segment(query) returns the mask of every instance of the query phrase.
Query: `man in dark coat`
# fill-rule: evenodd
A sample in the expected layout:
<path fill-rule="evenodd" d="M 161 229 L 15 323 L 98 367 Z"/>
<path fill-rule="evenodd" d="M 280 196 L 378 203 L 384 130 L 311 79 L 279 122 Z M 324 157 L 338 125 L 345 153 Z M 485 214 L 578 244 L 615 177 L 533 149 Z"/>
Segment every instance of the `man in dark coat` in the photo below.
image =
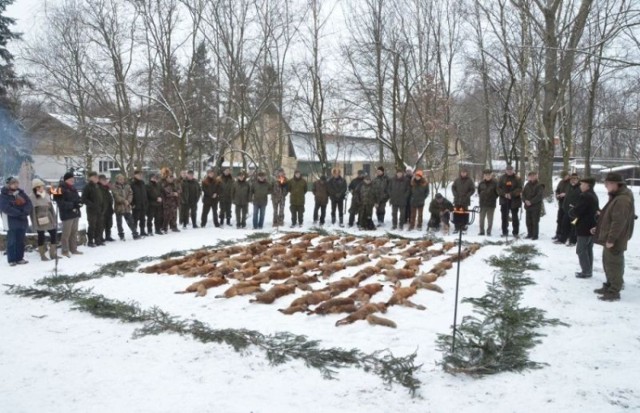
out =
<path fill-rule="evenodd" d="M 372 182 L 374 188 L 375 200 L 375 205 L 377 221 L 378 226 L 383 225 L 386 211 L 386 204 L 390 196 L 389 192 L 390 190 L 390 178 L 385 174 L 385 170 L 383 166 L 379 166 L 376 171 L 376 175 Z"/>
<path fill-rule="evenodd" d="M 405 219 L 403 223 L 409 224 L 411 212 L 411 190 L 407 195 L 405 210 Z M 413 178 L 413 169 L 411 168 L 406 168 L 405 173 L 405 178 L 409 186 L 410 186 L 411 183 Z"/>
<path fill-rule="evenodd" d="M 178 207 L 180 203 L 180 187 L 181 187 L 170 170 L 163 167 L 161 185 L 162 189 L 163 223 L 163 232 L 166 234 L 169 228 L 174 232 L 180 232 L 177 226 L 177 217 Z"/>
<path fill-rule="evenodd" d="M 270 184 L 267 180 L 267 175 L 261 170 L 257 175 L 256 179 L 251 186 L 250 191 L 251 201 L 253 204 L 253 229 L 258 230 L 263 229 L 266 211 L 266 207 L 268 203 L 268 197 L 270 190 Z"/>
<path fill-rule="evenodd" d="M 201 186 L 203 196 L 202 200 L 203 208 L 201 215 L 201 227 L 205 227 L 207 223 L 209 212 L 213 211 L 213 222 L 215 227 L 220 227 L 218 216 L 218 209 L 219 195 L 221 191 L 222 185 L 221 179 L 217 177 L 214 170 L 212 169 L 207 171 L 207 175 L 203 180 Z"/>
<path fill-rule="evenodd" d="M 497 191 L 500 198 L 502 229 L 502 236 L 507 237 L 509 228 L 509 216 L 511 213 L 512 229 L 512 233 L 516 239 L 519 235 L 519 218 L 518 214 L 522 204 L 521 200 L 522 184 L 522 180 L 516 175 L 512 166 L 508 165 L 505 173 L 500 178 L 498 182 L 498 187 Z"/>
<path fill-rule="evenodd" d="M 29 263 L 24 258 L 26 231 L 29 225 L 29 217 L 33 208 L 31 200 L 27 194 L 19 187 L 19 180 L 13 177 L 9 177 L 6 181 L 4 186 L 0 192 L 0 212 L 3 216 L 3 220 L 8 224 L 7 233 L 7 248 L 6 246 L 7 259 L 10 266 L 20 265 Z"/>
<path fill-rule="evenodd" d="M 406 216 L 407 201 L 410 197 L 410 190 L 411 192 L 410 182 L 406 178 L 404 171 L 402 169 L 398 169 L 395 176 L 390 183 L 390 204 L 392 208 L 392 230 L 398 229 L 398 223 L 401 231 L 406 220 Z"/>
<path fill-rule="evenodd" d="M 597 221 L 596 217 L 599 209 L 599 200 L 593 189 L 595 185 L 595 179 L 589 177 L 580 180 L 580 187 L 581 193 L 575 206 L 572 210 L 572 223 L 574 224 L 577 237 L 576 252 L 578 256 L 581 269 L 576 275 L 577 278 L 588 278 L 592 277 L 593 267 L 593 235 L 590 230 L 596 227 Z"/>
<path fill-rule="evenodd" d="M 605 183 L 609 196 L 609 200 L 600 213 L 597 225 L 594 231 L 596 244 L 603 246 L 603 255 L 602 259 L 606 280 L 602 287 L 593 291 L 601 295 L 600 299 L 604 301 L 615 301 L 620 299 L 620 292 L 624 283 L 623 277 L 625 264 L 624 253 L 633 234 L 635 218 L 636 219 L 633 193 L 627 188 L 621 175 L 616 173 L 608 173 L 605 179 Z"/>
<path fill-rule="evenodd" d="M 68 172 L 64 176 L 60 184 L 54 197 L 58 206 L 60 218 L 62 222 L 61 249 L 62 255 L 70 258 L 71 254 L 78 255 L 84 254 L 77 249 L 77 245 L 78 225 L 81 214 L 81 209 L 82 203 L 77 190 L 74 185 L 75 183 L 75 178 L 72 172 Z"/>
<path fill-rule="evenodd" d="M 300 171 L 296 169 L 293 179 L 289 180 L 288 185 L 288 191 L 290 194 L 290 211 L 292 215 L 292 227 L 298 226 L 302 228 L 303 222 L 303 218 L 305 210 L 305 195 L 307 191 L 307 181 L 303 179 Z"/>
<path fill-rule="evenodd" d="M 348 226 L 350 227 L 354 226 L 355 218 L 359 211 L 361 206 L 359 188 L 363 184 L 364 178 L 367 174 L 363 170 L 359 170 L 356 177 L 349 183 L 348 189 L 352 196 L 351 201 L 349 212 L 349 217 Z"/>
<path fill-rule="evenodd" d="M 153 234 L 155 228 L 155 234 L 162 235 L 163 221 L 163 200 L 162 196 L 163 192 L 162 186 L 158 180 L 158 174 L 153 173 L 150 178 L 146 188 L 148 204 L 147 213 L 147 234 Z"/>
<path fill-rule="evenodd" d="M 471 203 L 471 197 L 475 192 L 475 183 L 469 176 L 469 171 L 464 167 L 460 172 L 459 177 L 452 183 L 452 191 L 454 198 L 453 203 L 455 208 L 462 208 L 467 211 Z M 455 231 L 463 230 L 465 225 L 455 223 Z"/>
<path fill-rule="evenodd" d="M 139 231 L 140 236 L 147 236 L 146 228 L 147 228 L 145 223 L 148 207 L 148 199 L 146 191 L 146 185 L 144 181 L 144 177 L 142 171 L 136 170 L 133 178 L 130 183 L 133 195 L 132 202 L 132 212 L 133 224 L 135 228 L 139 228 L 140 232 Z"/>
<path fill-rule="evenodd" d="M 111 232 L 113 225 L 113 218 L 114 210 L 113 205 L 114 201 L 110 186 L 108 177 L 104 174 L 99 175 L 99 180 L 98 184 L 100 189 L 102 190 L 105 207 L 104 212 L 104 216 L 103 221 L 104 225 L 104 241 L 112 242 L 115 241 L 111 236 Z"/>
<path fill-rule="evenodd" d="M 248 213 L 248 205 L 250 201 L 250 185 L 247 180 L 247 175 L 245 171 L 240 171 L 232 189 L 232 200 L 235 207 L 235 213 L 236 227 L 239 229 L 246 228 L 246 220 Z"/>
<path fill-rule="evenodd" d="M 218 196 L 220 205 L 220 225 L 230 225 L 231 215 L 231 210 L 234 181 L 233 177 L 229 168 L 225 168 L 223 172 L 221 179 L 220 192 Z"/>
<path fill-rule="evenodd" d="M 331 202 L 331 214 L 332 224 L 336 224 L 336 208 L 338 211 L 340 228 L 343 226 L 344 207 L 344 203 L 347 191 L 347 185 L 345 180 L 341 175 L 341 170 L 335 167 L 332 171 L 332 176 L 327 183 L 327 189 Z"/>
<path fill-rule="evenodd" d="M 566 187 L 562 205 L 563 210 L 562 227 L 560 237 L 553 243 L 558 244 L 565 244 L 568 246 L 576 245 L 577 240 L 575 228 L 571 223 L 570 213 L 572 208 L 574 208 L 581 193 L 578 173 L 572 173 L 570 177 L 570 184 Z"/>
<path fill-rule="evenodd" d="M 182 183 L 181 206 L 180 212 L 181 216 L 180 221 L 183 227 L 186 228 L 190 219 L 193 228 L 198 228 L 197 221 L 197 207 L 201 191 L 200 185 L 194 176 L 194 171 L 189 170 L 187 173 L 186 179 L 184 179 Z"/>
<path fill-rule="evenodd" d="M 322 175 L 319 179 L 314 182 L 312 188 L 312 192 L 314 195 L 314 210 L 313 217 L 314 225 L 319 223 L 322 227 L 325 223 L 326 211 L 329 198 L 327 180 L 326 176 Z"/>
<path fill-rule="evenodd" d="M 543 206 L 544 190 L 544 186 L 538 180 L 538 176 L 536 172 L 530 172 L 528 175 L 528 181 L 522 192 L 522 198 L 524 205 L 526 215 L 527 239 L 537 240 L 539 236 L 539 223 Z"/>
<path fill-rule="evenodd" d="M 479 223 L 480 229 L 479 236 L 485 236 L 485 219 L 487 222 L 486 231 L 486 235 L 491 235 L 495 209 L 496 207 L 498 195 L 497 188 L 497 182 L 491 170 L 488 169 L 483 172 L 483 180 L 478 185 L 478 189 L 480 212 Z"/>
<path fill-rule="evenodd" d="M 430 219 L 428 223 L 428 231 L 435 231 L 439 230 L 441 224 L 449 228 L 450 217 L 454 207 L 452 203 L 441 194 L 437 193 L 429 205 Z"/>
<path fill-rule="evenodd" d="M 98 174 L 95 172 L 89 172 L 89 181 L 82 191 L 82 202 L 86 207 L 88 226 L 87 232 L 88 246 L 93 247 L 104 244 L 102 238 L 104 227 L 104 215 L 106 207 L 103 192 L 98 185 Z"/>
<path fill-rule="evenodd" d="M 365 175 L 362 183 L 358 188 L 359 207 L 358 216 L 358 228 L 362 230 L 375 230 L 376 227 L 373 221 L 373 210 L 377 197 L 376 190 L 369 176 Z"/>
<path fill-rule="evenodd" d="M 284 226 L 284 216 L 285 202 L 288 192 L 288 179 L 286 178 L 284 169 L 281 168 L 276 171 L 276 175 L 271 185 L 271 198 L 273 209 L 273 220 L 272 225 L 275 227 Z"/>
<path fill-rule="evenodd" d="M 564 199 L 566 193 L 569 188 L 570 184 L 570 179 L 571 175 L 566 171 L 562 171 L 560 174 L 561 179 L 557 185 L 555 191 L 555 196 L 558 202 L 557 222 L 556 233 L 552 240 L 565 239 L 568 237 L 568 234 L 562 235 L 563 225 L 564 209 L 562 208 Z"/>
<path fill-rule="evenodd" d="M 408 231 L 412 230 L 417 226 L 417 230 L 422 230 L 424 205 L 429 192 L 427 180 L 423 177 L 423 171 L 419 170 L 414 173 L 414 175 L 410 185 L 411 191 L 410 204 L 411 202 L 411 214 Z"/>

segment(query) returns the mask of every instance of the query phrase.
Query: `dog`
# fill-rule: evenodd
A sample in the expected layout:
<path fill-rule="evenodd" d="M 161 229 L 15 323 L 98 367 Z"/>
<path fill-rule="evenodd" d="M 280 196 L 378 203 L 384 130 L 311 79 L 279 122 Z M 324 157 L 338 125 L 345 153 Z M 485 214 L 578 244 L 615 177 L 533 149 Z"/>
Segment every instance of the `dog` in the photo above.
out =
<path fill-rule="evenodd" d="M 374 313 L 379 312 L 385 313 L 388 309 L 384 303 L 368 303 L 363 305 L 354 312 L 348 316 L 342 319 L 338 320 L 335 324 L 337 326 L 349 324 L 353 323 L 359 320 L 364 320 L 370 315 Z"/>

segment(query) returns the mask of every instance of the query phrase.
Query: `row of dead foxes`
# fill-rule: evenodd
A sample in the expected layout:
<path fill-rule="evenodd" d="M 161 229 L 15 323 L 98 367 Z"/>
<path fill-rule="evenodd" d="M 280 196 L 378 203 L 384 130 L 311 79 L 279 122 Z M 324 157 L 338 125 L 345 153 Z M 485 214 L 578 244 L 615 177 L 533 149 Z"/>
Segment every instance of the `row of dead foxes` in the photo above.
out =
<path fill-rule="evenodd" d="M 204 280 L 193 283 L 184 290 L 176 293 L 194 293 L 198 296 L 205 296 L 208 289 L 227 284 L 231 280 L 238 281 L 216 298 L 225 298 L 256 294 L 249 302 L 270 304 L 279 298 L 293 294 L 299 289 L 308 292 L 290 303 L 289 307 L 277 310 L 288 315 L 300 312 L 321 315 L 343 313 L 350 314 L 336 322 L 336 326 L 353 323 L 358 320 L 366 320 L 370 323 L 396 328 L 396 324 L 391 320 L 377 316 L 373 313 L 385 313 L 390 306 L 399 305 L 424 310 L 423 306 L 414 303 L 409 300 L 420 288 L 442 293 L 442 289 L 434 282 L 448 270 L 455 261 L 464 259 L 476 252 L 481 246 L 474 244 L 467 247 L 459 254 L 449 255 L 426 273 L 420 273 L 419 267 L 431 258 L 444 254 L 454 247 L 455 243 L 445 243 L 441 249 L 432 250 L 433 241 L 391 240 L 387 238 L 357 238 L 353 236 L 340 237 L 336 235 L 321 237 L 316 233 L 290 233 L 276 240 L 264 239 L 245 245 L 232 246 L 213 251 L 202 250 L 181 258 L 170 259 L 139 270 L 145 273 L 163 273 L 187 277 L 204 276 Z M 372 297 L 383 289 L 384 285 L 378 282 L 360 286 L 365 281 L 375 275 L 384 275 L 386 281 L 390 282 L 394 293 L 387 302 L 371 303 Z M 334 274 L 349 267 L 361 266 L 374 260 L 378 261 L 361 269 L 352 276 L 330 282 L 322 288 L 314 289 L 310 285 L 327 279 Z M 387 255 L 402 256 L 404 263 L 403 268 L 397 268 L 398 259 Z M 401 280 L 413 279 L 408 287 L 402 287 Z M 350 295 L 343 297 L 339 295 L 350 289 L 356 289 Z M 261 287 L 273 281 L 277 281 L 266 291 Z"/>

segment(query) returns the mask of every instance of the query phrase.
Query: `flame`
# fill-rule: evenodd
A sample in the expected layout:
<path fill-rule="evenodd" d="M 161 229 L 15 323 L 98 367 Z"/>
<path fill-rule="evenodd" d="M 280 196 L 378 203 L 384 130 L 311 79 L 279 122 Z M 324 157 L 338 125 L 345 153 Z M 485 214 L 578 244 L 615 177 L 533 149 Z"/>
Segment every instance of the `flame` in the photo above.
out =
<path fill-rule="evenodd" d="M 278 178 L 278 181 L 281 185 L 285 183 L 286 182 L 286 178 L 283 176 L 282 176 Z"/>
<path fill-rule="evenodd" d="M 49 189 L 50 194 L 54 196 L 58 195 L 62 195 L 62 191 L 60 187 L 57 187 L 51 186 L 50 191 Z"/>

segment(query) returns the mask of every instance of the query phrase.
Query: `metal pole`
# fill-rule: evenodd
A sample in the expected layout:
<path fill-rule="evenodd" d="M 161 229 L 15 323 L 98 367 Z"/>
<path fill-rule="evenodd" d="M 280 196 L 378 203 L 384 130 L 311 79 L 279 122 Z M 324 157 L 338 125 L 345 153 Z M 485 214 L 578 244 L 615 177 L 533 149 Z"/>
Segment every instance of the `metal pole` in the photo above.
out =
<path fill-rule="evenodd" d="M 456 278 L 455 299 L 454 310 L 453 331 L 452 340 L 451 353 L 453 353 L 455 349 L 455 344 L 457 328 L 457 319 L 458 301 L 459 291 L 460 269 L 460 261 L 462 234 L 462 230 L 459 231 L 458 248 L 457 273 Z"/>

